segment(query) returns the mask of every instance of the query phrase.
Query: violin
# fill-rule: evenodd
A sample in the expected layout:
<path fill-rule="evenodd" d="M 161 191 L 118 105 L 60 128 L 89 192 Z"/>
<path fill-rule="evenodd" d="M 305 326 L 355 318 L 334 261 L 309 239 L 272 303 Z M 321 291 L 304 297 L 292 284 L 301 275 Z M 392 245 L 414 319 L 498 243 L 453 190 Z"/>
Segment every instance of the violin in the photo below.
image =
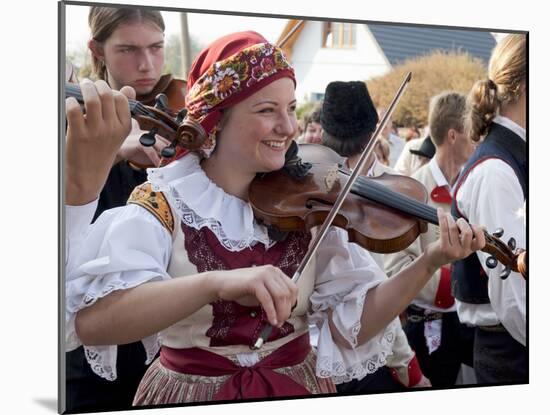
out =
<path fill-rule="evenodd" d="M 170 115 L 173 117 L 177 117 L 179 111 L 185 108 L 185 101 L 186 81 L 175 78 L 171 74 L 166 74 L 161 76 L 159 80 L 151 92 L 147 94 L 137 96 L 136 100 L 147 106 L 161 106 L 164 108 L 157 108 Z M 164 101 L 159 102 L 159 94 L 165 95 L 166 99 L 160 98 Z"/>
<path fill-rule="evenodd" d="M 174 118 L 174 112 L 168 108 L 170 101 L 166 94 L 160 93 L 155 98 L 155 106 L 145 105 L 141 101 L 128 99 L 131 117 L 135 119 L 142 130 L 149 131 L 140 137 L 140 143 L 145 146 L 153 146 L 156 141 L 155 135 L 158 134 L 172 142 L 161 151 L 161 156 L 167 158 L 174 157 L 176 146 L 180 146 L 189 150 L 195 150 L 200 148 L 206 139 L 206 133 L 200 124 L 189 118 L 185 117 L 186 113 L 185 108 L 181 109 Z M 79 86 L 71 83 L 65 83 L 65 97 L 73 97 L 83 106 L 84 100 Z M 176 90 L 180 87 L 172 79 L 171 88 Z M 172 96 L 172 102 L 179 103 L 177 95 Z"/>
<path fill-rule="evenodd" d="M 249 200 L 256 218 L 270 228 L 285 232 L 310 229 L 323 223 L 350 174 L 344 163 L 345 159 L 329 148 L 314 144 L 303 144 L 299 146 L 293 143 L 287 153 L 285 167 L 278 171 L 257 175 L 249 187 Z M 428 193 L 421 183 L 409 177 L 397 175 L 384 174 L 376 178 L 358 177 L 332 224 L 347 231 L 349 239 L 372 252 L 391 253 L 406 249 L 421 233 L 426 231 L 428 222 L 438 226 L 437 210 L 427 204 Z M 506 266 L 500 277 L 506 279 L 511 271 L 519 272 L 526 278 L 526 261 L 521 261 L 527 256 L 516 250 L 513 238 L 506 244 L 499 239 L 504 231 L 498 229 L 493 235 L 485 231 L 486 245 L 482 250 L 490 254 L 485 264 L 490 268 L 496 267 L 497 261 Z"/>

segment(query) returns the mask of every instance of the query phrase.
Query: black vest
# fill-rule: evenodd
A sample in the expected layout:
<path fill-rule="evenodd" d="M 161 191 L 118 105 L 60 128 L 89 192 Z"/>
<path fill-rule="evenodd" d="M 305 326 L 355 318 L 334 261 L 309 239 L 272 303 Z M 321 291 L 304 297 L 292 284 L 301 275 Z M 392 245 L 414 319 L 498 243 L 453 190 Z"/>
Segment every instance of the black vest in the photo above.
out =
<path fill-rule="evenodd" d="M 456 196 L 460 187 L 473 168 L 484 159 L 493 158 L 500 158 L 512 167 L 518 179 L 523 191 L 524 199 L 526 196 L 527 176 L 526 153 L 526 142 L 511 130 L 496 123 L 493 123 L 487 136 L 467 162 L 456 183 L 451 211 L 455 217 L 464 217 L 456 206 Z M 452 292 L 455 298 L 465 303 L 480 304 L 489 303 L 487 277 L 478 259 L 477 254 L 474 253 L 468 257 L 454 263 L 452 273 Z"/>

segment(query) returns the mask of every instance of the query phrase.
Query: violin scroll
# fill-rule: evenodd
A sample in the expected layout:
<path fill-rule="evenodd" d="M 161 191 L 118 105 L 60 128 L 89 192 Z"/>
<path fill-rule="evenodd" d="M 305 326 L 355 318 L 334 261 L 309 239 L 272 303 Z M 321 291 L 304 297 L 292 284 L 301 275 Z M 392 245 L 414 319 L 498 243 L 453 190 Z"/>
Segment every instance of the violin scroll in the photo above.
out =
<path fill-rule="evenodd" d="M 499 229 L 491 235 L 485 231 L 486 245 L 482 250 L 485 252 L 490 254 L 485 263 L 488 268 L 492 269 L 496 267 L 498 262 L 499 262 L 505 266 L 505 268 L 500 275 L 501 279 L 506 279 L 512 271 L 521 273 L 521 274 L 525 279 L 527 274 L 526 251 L 520 249 L 516 249 L 516 242 L 514 238 L 510 238 L 507 244 L 506 244 L 498 238 L 503 235 L 503 231 Z"/>
<path fill-rule="evenodd" d="M 185 117 L 182 123 L 178 126 L 177 131 L 177 145 L 178 145 L 189 150 L 197 150 L 203 145 L 207 138 L 207 134 L 201 125 L 197 121 L 190 117 Z"/>
<path fill-rule="evenodd" d="M 518 265 L 518 269 L 522 276 L 526 279 L 527 279 L 527 251 L 523 251 L 519 253 L 517 261 Z"/>

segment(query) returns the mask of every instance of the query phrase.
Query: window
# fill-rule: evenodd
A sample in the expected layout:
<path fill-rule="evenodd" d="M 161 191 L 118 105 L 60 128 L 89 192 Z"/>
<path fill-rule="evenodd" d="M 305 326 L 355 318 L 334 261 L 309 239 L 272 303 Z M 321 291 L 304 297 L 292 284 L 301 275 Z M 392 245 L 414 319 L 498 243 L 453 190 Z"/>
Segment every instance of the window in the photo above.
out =
<path fill-rule="evenodd" d="M 356 37 L 356 25 L 351 23 L 328 22 L 324 22 L 323 39 L 323 47 L 332 48 L 351 48 L 355 47 Z"/>
<path fill-rule="evenodd" d="M 310 101 L 315 102 L 321 102 L 324 98 L 324 92 L 321 93 L 317 92 L 313 92 L 311 93 L 310 94 Z"/>

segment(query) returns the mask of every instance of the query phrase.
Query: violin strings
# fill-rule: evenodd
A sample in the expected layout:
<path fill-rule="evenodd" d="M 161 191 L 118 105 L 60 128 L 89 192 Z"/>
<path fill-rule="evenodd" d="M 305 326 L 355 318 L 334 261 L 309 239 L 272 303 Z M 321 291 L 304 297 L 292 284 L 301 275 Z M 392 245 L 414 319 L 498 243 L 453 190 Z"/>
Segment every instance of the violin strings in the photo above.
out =
<path fill-rule="evenodd" d="M 361 195 L 383 204 L 414 215 L 435 225 L 439 224 L 436 208 L 426 205 L 416 200 L 392 190 L 379 183 L 371 181 L 363 177 L 358 178 L 357 188 Z M 487 230 L 483 230 L 487 245 L 496 246 L 505 251 L 509 248 L 499 239 L 493 236 Z"/>
<path fill-rule="evenodd" d="M 429 220 L 433 222 L 438 223 L 437 213 L 436 209 L 430 206 L 420 202 L 406 195 L 401 194 L 397 192 L 387 192 L 389 189 L 382 185 L 378 183 L 370 181 L 379 191 L 383 191 L 392 198 L 393 198 L 400 203 L 405 203 L 405 205 L 425 216 Z"/>
<path fill-rule="evenodd" d="M 372 181 L 364 177 L 359 177 L 358 182 L 354 185 L 359 192 L 364 192 L 363 196 L 367 196 L 373 200 L 383 204 L 405 212 L 418 217 L 434 224 L 438 224 L 437 213 L 435 209 L 407 196 L 394 191 L 381 184 Z M 348 174 L 345 170 L 341 169 L 341 173 Z"/>
<path fill-rule="evenodd" d="M 438 222 L 436 209 L 430 206 L 416 200 L 406 195 L 401 194 L 388 188 L 381 184 L 373 181 L 367 181 L 365 178 L 363 181 L 367 187 L 370 186 L 372 187 L 383 195 L 396 202 L 400 204 L 404 203 L 408 207 L 418 213 L 424 216 L 428 219 L 437 223 Z"/>
<path fill-rule="evenodd" d="M 373 189 L 375 189 L 379 192 L 386 192 L 382 194 L 382 198 L 390 202 L 396 203 L 396 209 L 404 205 L 408 209 L 410 213 L 415 214 L 425 220 L 434 224 L 438 224 L 437 211 L 433 208 L 423 204 L 405 195 L 400 194 L 396 192 L 388 192 L 388 189 L 377 183 L 369 183 L 368 185 L 374 184 Z"/>
<path fill-rule="evenodd" d="M 378 183 L 371 181 L 369 181 L 365 178 L 358 178 L 358 183 L 356 183 L 356 188 L 362 196 L 365 196 L 375 201 L 416 216 L 429 222 L 434 224 L 438 224 L 437 214 L 435 209 L 407 196 L 394 191 Z"/>

